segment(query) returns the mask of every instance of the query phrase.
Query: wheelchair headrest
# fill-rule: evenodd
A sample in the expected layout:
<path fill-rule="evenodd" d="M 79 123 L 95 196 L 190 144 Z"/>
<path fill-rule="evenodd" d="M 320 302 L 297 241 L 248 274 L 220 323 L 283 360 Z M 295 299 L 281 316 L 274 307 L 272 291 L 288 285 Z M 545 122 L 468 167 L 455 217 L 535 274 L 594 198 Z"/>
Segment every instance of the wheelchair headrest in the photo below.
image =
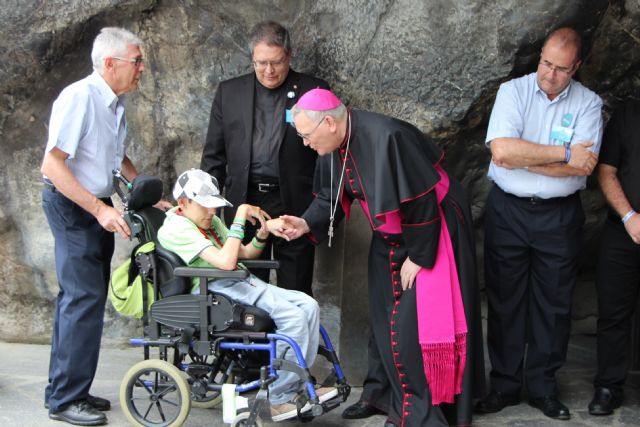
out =
<path fill-rule="evenodd" d="M 132 188 L 127 197 L 127 209 L 136 211 L 155 204 L 162 198 L 163 192 L 163 185 L 161 179 L 155 176 L 139 175 L 132 180 Z"/>

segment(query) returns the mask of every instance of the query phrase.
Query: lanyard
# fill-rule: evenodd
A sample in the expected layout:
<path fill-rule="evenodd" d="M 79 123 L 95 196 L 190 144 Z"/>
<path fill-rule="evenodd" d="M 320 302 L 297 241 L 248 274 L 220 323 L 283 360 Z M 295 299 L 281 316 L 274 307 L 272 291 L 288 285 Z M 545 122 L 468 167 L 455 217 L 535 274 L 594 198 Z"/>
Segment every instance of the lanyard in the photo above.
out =
<path fill-rule="evenodd" d="M 211 241 L 212 237 L 216 244 L 217 243 L 218 248 L 221 249 L 223 245 L 220 239 L 214 229 L 211 229 L 205 230 L 196 225 L 196 226 L 206 239 Z M 176 212 L 176 214 L 184 217 L 183 213 L 179 208 Z M 207 230 L 209 233 L 211 234 L 207 234 Z"/>

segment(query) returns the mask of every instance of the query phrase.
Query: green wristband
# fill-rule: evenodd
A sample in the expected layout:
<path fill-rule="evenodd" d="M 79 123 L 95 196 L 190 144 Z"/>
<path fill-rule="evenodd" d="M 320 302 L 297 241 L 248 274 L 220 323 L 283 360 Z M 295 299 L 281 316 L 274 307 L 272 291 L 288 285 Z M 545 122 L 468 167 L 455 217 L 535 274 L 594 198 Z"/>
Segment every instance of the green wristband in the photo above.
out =
<path fill-rule="evenodd" d="M 260 245 L 257 244 L 257 239 L 254 237 L 251 242 L 254 247 L 258 249 L 262 249 L 266 247 L 266 244 Z"/>

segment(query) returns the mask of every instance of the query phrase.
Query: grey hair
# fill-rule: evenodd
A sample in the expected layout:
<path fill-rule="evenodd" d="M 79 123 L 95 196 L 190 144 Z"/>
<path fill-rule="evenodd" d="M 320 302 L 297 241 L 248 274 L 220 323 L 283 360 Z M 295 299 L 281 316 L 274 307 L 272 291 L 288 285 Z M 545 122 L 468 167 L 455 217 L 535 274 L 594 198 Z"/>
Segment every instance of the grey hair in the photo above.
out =
<path fill-rule="evenodd" d="M 104 64 L 104 59 L 111 56 L 122 56 L 127 54 L 127 49 L 129 45 L 140 46 L 143 44 L 142 40 L 130 31 L 123 28 L 113 27 L 104 27 L 94 40 L 91 56 L 94 69 L 99 72 L 102 71 Z"/>
<path fill-rule="evenodd" d="M 264 21 L 255 25 L 252 30 L 252 36 L 250 42 L 251 53 L 253 53 L 255 46 L 260 43 L 263 42 L 270 46 L 278 46 L 283 48 L 285 54 L 288 56 L 292 51 L 290 36 L 288 30 L 278 23 L 274 21 Z"/>
<path fill-rule="evenodd" d="M 295 116 L 300 112 L 304 112 L 310 120 L 314 121 L 318 121 L 322 120 L 325 116 L 332 116 L 334 119 L 339 120 L 343 118 L 346 114 L 346 107 L 342 102 L 339 106 L 329 110 L 323 110 L 319 111 L 315 110 L 308 110 L 300 108 L 297 104 L 292 107 L 292 115 Z"/>

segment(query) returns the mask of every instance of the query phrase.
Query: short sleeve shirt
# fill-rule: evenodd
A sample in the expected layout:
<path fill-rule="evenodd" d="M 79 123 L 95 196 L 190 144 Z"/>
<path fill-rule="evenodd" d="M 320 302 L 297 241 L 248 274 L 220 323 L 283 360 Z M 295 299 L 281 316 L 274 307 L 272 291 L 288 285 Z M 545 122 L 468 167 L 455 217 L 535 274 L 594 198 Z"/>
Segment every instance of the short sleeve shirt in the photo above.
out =
<path fill-rule="evenodd" d="M 163 247 L 179 256 L 189 267 L 211 267 L 213 266 L 200 257 L 200 253 L 207 248 L 211 246 L 221 247 L 227 239 L 228 230 L 220 218 L 214 215 L 212 219 L 211 229 L 207 230 L 202 230 L 186 217 L 177 214 L 178 207 L 175 207 L 168 211 L 164 222 L 158 231 L 157 236 L 159 242 Z M 192 284 L 196 289 L 198 286 L 197 279 L 193 279 Z"/>
<path fill-rule="evenodd" d="M 600 156 L 600 162 L 617 168 L 617 176 L 627 199 L 635 211 L 640 211 L 640 103 L 630 103 L 615 112 L 608 124 L 604 133 L 602 150 Z"/>
<path fill-rule="evenodd" d="M 60 94 L 53 104 L 50 120 L 46 153 L 55 147 L 69 155 L 65 163 L 79 182 L 90 192 L 97 197 L 109 197 L 114 193 L 112 171 L 121 167 L 125 153 L 127 128 L 124 112 L 124 99 L 119 99 L 99 73 L 95 72 L 87 77 L 66 87 Z"/>
<path fill-rule="evenodd" d="M 539 144 L 548 145 L 563 144 L 551 137 L 555 127 L 565 127 L 573 132 L 569 143 L 574 144 L 587 141 L 595 142 L 590 150 L 599 153 L 603 126 L 601 111 L 603 103 L 599 96 L 576 81 L 571 81 L 568 87 L 552 101 L 538 86 L 535 73 L 530 74 L 504 83 L 500 86 L 491 115 L 486 138 L 486 144 L 497 138 L 517 138 Z M 586 177 L 571 176 L 567 177 L 550 177 L 530 172 L 525 169 L 509 169 L 498 166 L 491 162 L 488 177 L 506 192 L 522 197 L 534 196 L 544 198 L 562 197 L 570 195 L 586 186 Z"/>

